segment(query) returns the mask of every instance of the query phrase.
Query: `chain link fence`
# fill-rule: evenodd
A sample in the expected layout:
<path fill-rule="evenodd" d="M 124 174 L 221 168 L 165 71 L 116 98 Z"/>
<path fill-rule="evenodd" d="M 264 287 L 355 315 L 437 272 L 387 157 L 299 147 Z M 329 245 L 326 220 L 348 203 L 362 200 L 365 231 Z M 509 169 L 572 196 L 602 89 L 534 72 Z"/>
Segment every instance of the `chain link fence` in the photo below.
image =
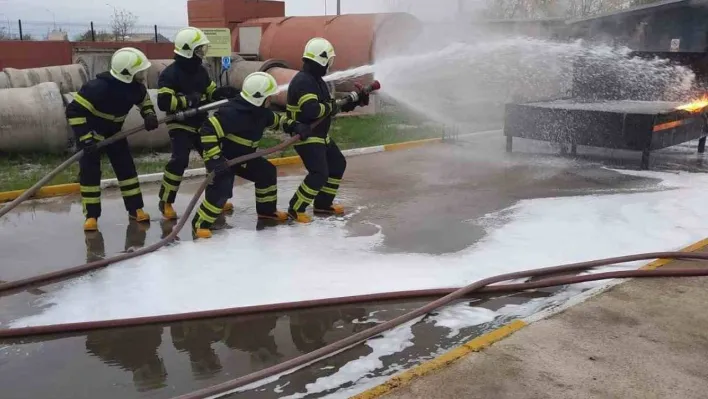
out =
<path fill-rule="evenodd" d="M 163 43 L 172 42 L 177 32 L 182 26 L 142 25 L 124 25 L 117 28 L 110 23 L 78 22 L 57 22 L 22 20 L 16 21 L 0 20 L 0 40 L 57 40 L 80 41 L 113 41 L 154 42 Z"/>

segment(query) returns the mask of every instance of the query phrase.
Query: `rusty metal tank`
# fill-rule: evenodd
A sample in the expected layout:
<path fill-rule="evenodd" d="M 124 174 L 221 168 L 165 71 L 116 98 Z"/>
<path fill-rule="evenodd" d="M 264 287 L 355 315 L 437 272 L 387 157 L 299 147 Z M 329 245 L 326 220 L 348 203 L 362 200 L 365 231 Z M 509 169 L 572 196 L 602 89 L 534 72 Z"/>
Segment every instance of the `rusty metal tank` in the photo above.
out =
<path fill-rule="evenodd" d="M 66 93 L 79 90 L 88 80 L 88 73 L 81 64 L 68 64 L 70 65 L 53 66 L 47 67 L 23 69 L 5 68 L 4 71 L 8 77 L 11 88 L 18 88 L 31 87 L 44 82 L 56 82 L 62 93 Z"/>
<path fill-rule="evenodd" d="M 276 21 L 269 19 L 269 25 L 262 35 L 259 51 L 261 59 L 282 59 L 293 68 L 300 69 L 303 49 L 308 40 L 314 37 L 324 37 L 333 43 L 337 57 L 332 71 L 344 70 L 354 67 L 371 64 L 379 54 L 393 55 L 400 48 L 406 47 L 422 28 L 422 23 L 412 15 L 405 13 L 383 13 L 381 14 L 351 14 L 335 16 L 284 17 Z"/>

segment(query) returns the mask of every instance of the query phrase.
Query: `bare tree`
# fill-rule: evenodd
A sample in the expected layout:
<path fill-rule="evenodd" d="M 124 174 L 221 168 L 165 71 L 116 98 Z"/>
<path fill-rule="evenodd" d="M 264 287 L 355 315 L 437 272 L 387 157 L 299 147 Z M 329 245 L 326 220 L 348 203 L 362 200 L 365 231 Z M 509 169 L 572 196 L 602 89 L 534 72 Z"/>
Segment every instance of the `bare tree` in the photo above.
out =
<path fill-rule="evenodd" d="M 122 9 L 114 8 L 114 12 L 111 19 L 111 23 L 112 31 L 116 41 L 125 41 L 128 36 L 132 33 L 138 18 L 138 17 L 129 11 Z"/>

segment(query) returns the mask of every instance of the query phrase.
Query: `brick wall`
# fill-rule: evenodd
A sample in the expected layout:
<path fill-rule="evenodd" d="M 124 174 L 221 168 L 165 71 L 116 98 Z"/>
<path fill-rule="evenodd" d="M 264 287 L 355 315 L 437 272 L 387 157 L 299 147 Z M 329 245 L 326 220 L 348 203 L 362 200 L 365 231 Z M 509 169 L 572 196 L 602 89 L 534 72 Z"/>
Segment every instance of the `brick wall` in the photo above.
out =
<path fill-rule="evenodd" d="M 116 49 L 129 46 L 137 48 L 144 52 L 149 59 L 165 59 L 172 58 L 174 45 L 170 43 L 162 43 L 140 42 L 135 43 L 125 42 L 79 42 L 57 41 L 0 41 L 0 70 L 8 67 L 22 69 L 71 64 L 74 48 L 91 49 Z"/>

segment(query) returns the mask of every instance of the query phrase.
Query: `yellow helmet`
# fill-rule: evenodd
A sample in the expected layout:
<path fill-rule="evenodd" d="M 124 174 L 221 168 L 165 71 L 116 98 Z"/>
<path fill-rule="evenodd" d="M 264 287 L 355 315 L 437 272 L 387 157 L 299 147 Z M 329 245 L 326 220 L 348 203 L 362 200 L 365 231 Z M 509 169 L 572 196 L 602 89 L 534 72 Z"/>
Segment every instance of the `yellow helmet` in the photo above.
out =
<path fill-rule="evenodd" d="M 174 41 L 175 45 L 174 53 L 186 58 L 192 58 L 196 52 L 198 57 L 203 58 L 206 54 L 210 42 L 202 30 L 192 27 L 182 28 L 177 34 Z"/>
<path fill-rule="evenodd" d="M 147 70 L 152 65 L 143 52 L 135 48 L 129 47 L 118 49 L 112 56 L 110 74 L 115 78 L 125 83 L 133 83 L 135 75 L 145 75 L 140 73 Z M 143 80 L 138 76 L 137 81 Z"/>
<path fill-rule="evenodd" d="M 324 67 L 330 67 L 333 65 L 336 54 L 332 45 L 328 40 L 320 37 L 316 37 L 308 41 L 304 49 L 303 56 L 304 59 L 309 59 Z"/>
<path fill-rule="evenodd" d="M 269 96 L 276 94 L 278 86 L 274 77 L 268 73 L 262 72 L 255 72 L 248 75 L 244 80 L 240 94 L 246 101 L 256 106 L 261 106 Z"/>

